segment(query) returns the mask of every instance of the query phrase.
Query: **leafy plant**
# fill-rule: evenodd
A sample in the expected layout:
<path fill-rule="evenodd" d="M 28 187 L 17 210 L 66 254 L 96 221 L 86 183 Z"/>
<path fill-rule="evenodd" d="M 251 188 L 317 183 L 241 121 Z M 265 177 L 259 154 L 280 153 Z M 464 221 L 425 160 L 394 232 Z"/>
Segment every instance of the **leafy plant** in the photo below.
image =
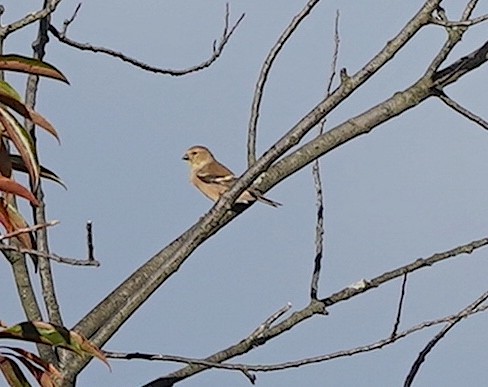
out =
<path fill-rule="evenodd" d="M 32 137 L 15 116 L 15 114 L 30 120 L 35 124 L 44 129 L 59 141 L 59 135 L 51 123 L 41 115 L 28 106 L 24 104 L 19 94 L 7 81 L 0 81 L 0 190 L 7 194 L 0 198 L 0 222 L 8 232 L 14 232 L 19 229 L 27 227 L 28 223 L 17 210 L 13 200 L 13 195 L 19 196 L 27 200 L 34 206 L 38 206 L 39 202 L 31 191 L 12 179 L 12 169 L 27 173 L 30 177 L 32 188 L 35 192 L 41 176 L 50 179 L 64 185 L 57 175 L 39 164 L 36 149 Z M 17 55 L 5 55 L 0 57 L 0 71 L 5 70 L 27 73 L 48 77 L 68 83 L 66 77 L 58 70 L 54 66 L 38 60 Z M 34 249 L 33 235 L 22 233 L 16 237 L 24 248 Z M 10 145 L 17 151 L 18 155 L 9 153 Z"/>
<path fill-rule="evenodd" d="M 64 327 L 49 323 L 38 321 L 32 322 L 23 322 L 10 327 L 7 327 L 0 323 L 0 339 L 12 339 L 44 344 L 69 350 L 83 357 L 88 356 L 92 356 L 98 358 L 110 368 L 106 358 L 102 351 L 81 335 Z M 61 374 L 54 365 L 41 359 L 40 357 L 22 348 L 9 346 L 0 346 L 0 370 L 9 385 L 14 386 L 31 386 L 19 365 L 20 363 L 25 367 L 41 386 L 46 387 L 57 386 L 62 382 L 62 378 Z"/>

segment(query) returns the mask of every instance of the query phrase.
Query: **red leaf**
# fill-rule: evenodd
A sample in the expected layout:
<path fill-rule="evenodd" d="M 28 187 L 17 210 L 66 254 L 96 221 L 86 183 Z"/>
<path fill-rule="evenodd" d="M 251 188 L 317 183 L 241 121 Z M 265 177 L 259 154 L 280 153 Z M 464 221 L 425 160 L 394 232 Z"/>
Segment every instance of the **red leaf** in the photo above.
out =
<path fill-rule="evenodd" d="M 18 183 L 4 176 L 0 176 L 0 190 L 5 192 L 14 194 L 15 195 L 20 196 L 30 201 L 33 205 L 38 206 L 39 204 L 38 200 L 35 197 L 29 190 Z"/>

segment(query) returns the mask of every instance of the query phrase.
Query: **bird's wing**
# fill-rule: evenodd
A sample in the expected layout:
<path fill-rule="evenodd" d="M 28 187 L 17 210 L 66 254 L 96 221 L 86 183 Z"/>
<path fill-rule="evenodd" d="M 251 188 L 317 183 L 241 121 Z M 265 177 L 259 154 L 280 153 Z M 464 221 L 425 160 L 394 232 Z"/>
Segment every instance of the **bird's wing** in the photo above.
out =
<path fill-rule="evenodd" d="M 227 168 L 218 162 L 214 162 L 199 170 L 196 175 L 200 180 L 206 183 L 212 183 L 224 185 L 229 186 L 233 184 L 236 180 L 235 175 Z"/>

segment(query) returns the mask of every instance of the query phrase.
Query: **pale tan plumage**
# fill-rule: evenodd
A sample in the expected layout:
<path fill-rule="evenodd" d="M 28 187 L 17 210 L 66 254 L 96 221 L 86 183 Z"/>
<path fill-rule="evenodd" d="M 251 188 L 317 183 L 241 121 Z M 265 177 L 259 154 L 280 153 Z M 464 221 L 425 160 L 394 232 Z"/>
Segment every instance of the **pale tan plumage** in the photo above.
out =
<path fill-rule="evenodd" d="M 237 178 L 229 169 L 217 161 L 209 150 L 203 146 L 193 146 L 186 151 L 183 157 L 189 164 L 190 168 L 190 180 L 194 186 L 202 192 L 205 196 L 213 201 L 217 201 L 223 193 L 227 191 L 235 182 Z M 280 206 L 281 204 L 268 199 L 264 197 L 259 193 L 253 190 L 245 190 L 236 201 L 236 203 L 244 203 L 248 204 L 257 200 L 274 207 Z"/>

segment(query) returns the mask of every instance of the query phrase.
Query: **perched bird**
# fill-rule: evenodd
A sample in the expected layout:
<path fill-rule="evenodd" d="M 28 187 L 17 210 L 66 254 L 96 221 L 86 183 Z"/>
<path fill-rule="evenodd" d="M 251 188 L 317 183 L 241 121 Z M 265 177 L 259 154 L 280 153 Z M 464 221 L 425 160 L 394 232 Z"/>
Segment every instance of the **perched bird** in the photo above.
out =
<path fill-rule="evenodd" d="M 217 201 L 224 192 L 228 191 L 230 187 L 234 184 L 237 179 L 233 173 L 226 167 L 217 161 L 209 150 L 203 146 L 193 146 L 186 151 L 183 157 L 189 164 L 190 168 L 190 182 L 208 198 L 213 201 Z M 256 200 L 274 207 L 280 206 L 281 204 L 264 197 L 258 192 L 252 189 L 248 189 L 241 194 L 235 202 L 249 204 Z"/>

